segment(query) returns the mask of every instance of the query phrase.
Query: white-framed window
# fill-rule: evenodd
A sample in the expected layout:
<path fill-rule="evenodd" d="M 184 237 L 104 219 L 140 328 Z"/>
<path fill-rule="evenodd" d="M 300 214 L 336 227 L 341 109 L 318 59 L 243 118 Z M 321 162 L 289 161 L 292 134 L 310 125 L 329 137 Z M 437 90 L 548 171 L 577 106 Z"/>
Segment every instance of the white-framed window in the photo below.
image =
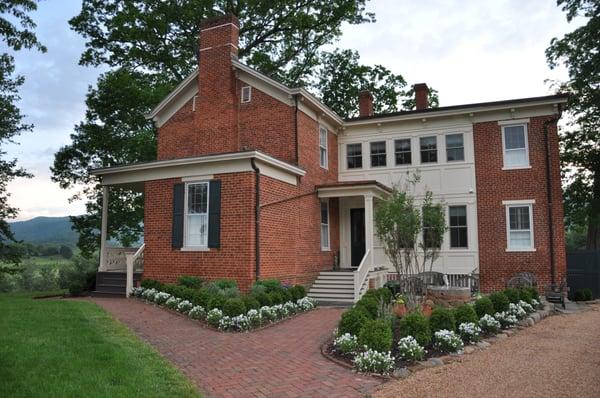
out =
<path fill-rule="evenodd" d="M 464 139 L 462 133 L 455 134 L 449 134 L 445 136 L 446 142 L 446 146 L 447 162 L 460 161 L 464 161 Z"/>
<path fill-rule="evenodd" d="M 371 166 L 372 168 L 377 167 L 385 167 L 387 163 L 386 158 L 387 160 L 386 149 L 386 141 L 379 141 L 375 142 L 370 142 L 370 152 Z"/>
<path fill-rule="evenodd" d="M 411 153 L 411 138 L 405 139 L 398 139 L 394 141 L 395 149 L 395 165 L 407 165 L 411 164 L 412 160 Z"/>
<path fill-rule="evenodd" d="M 251 101 L 251 95 L 252 89 L 251 91 L 251 86 L 243 86 L 241 89 L 241 102 L 243 103 L 247 103 Z"/>
<path fill-rule="evenodd" d="M 420 149 L 421 163 L 437 163 L 437 136 L 428 136 L 426 137 L 420 137 Z"/>
<path fill-rule="evenodd" d="M 346 147 L 347 169 L 353 169 L 362 168 L 362 143 L 355 143 L 353 144 L 347 144 Z"/>
<path fill-rule="evenodd" d="M 506 169 L 521 168 L 530 168 L 529 157 L 527 123 L 522 124 L 502 125 L 502 136 L 503 148 L 504 168 Z"/>
<path fill-rule="evenodd" d="M 326 128 L 322 126 L 319 126 L 319 145 L 320 167 L 327 169 L 328 167 L 328 133 Z"/>
<path fill-rule="evenodd" d="M 506 208 L 507 242 L 507 251 L 534 251 L 533 205 L 535 202 L 532 200 L 525 200 L 521 201 L 503 201 Z"/>
<path fill-rule="evenodd" d="M 320 203 L 321 225 L 321 249 L 324 251 L 330 250 L 330 245 L 329 222 L 329 204 L 328 200 L 322 200 Z"/>
<path fill-rule="evenodd" d="M 468 248 L 468 236 L 467 213 L 467 207 L 464 205 L 457 205 L 448 207 L 449 217 L 450 249 L 464 249 Z"/>
<path fill-rule="evenodd" d="M 208 244 L 208 220 L 209 198 L 209 182 L 191 182 L 186 184 L 185 189 L 185 200 L 184 207 L 185 211 L 184 226 L 184 246 L 191 248 L 206 248 Z"/>

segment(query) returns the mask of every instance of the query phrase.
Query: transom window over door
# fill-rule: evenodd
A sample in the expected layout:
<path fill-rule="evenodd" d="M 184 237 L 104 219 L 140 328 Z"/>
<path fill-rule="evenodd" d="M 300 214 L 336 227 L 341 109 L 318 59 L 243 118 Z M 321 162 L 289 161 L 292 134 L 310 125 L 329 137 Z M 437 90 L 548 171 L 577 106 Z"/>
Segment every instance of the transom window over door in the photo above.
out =
<path fill-rule="evenodd" d="M 522 124 L 520 125 L 510 125 L 502 126 L 502 135 L 504 151 L 504 168 L 512 168 L 529 167 L 528 145 L 526 124 Z"/>
<path fill-rule="evenodd" d="M 420 147 L 421 163 L 433 163 L 437 162 L 437 136 L 429 136 L 427 137 L 420 137 Z"/>
<path fill-rule="evenodd" d="M 511 204 L 506 204 L 507 232 L 507 250 L 512 251 L 529 251 L 534 250 L 533 225 L 533 220 L 532 203 L 523 204 L 519 203 Z"/>
<path fill-rule="evenodd" d="M 450 248 L 468 248 L 467 212 L 466 206 L 462 205 L 463 206 L 449 206 L 449 220 L 450 242 Z"/>
<path fill-rule="evenodd" d="M 321 125 L 319 128 L 319 142 L 320 164 L 321 167 L 327 169 L 328 167 L 328 150 L 327 129 Z"/>
<path fill-rule="evenodd" d="M 380 141 L 376 142 L 370 142 L 371 160 L 371 167 L 385 167 L 387 163 L 386 160 L 386 141 Z"/>
<path fill-rule="evenodd" d="M 448 162 L 455 161 L 464 161 L 464 143 L 463 134 L 450 134 L 446 136 L 446 146 L 447 160 Z"/>
<path fill-rule="evenodd" d="M 185 247 L 207 247 L 208 243 L 208 197 L 209 184 L 206 182 L 190 183 L 186 184 L 185 223 Z"/>
<path fill-rule="evenodd" d="M 356 143 L 354 144 L 347 144 L 346 148 L 347 166 L 348 169 L 362 168 L 362 143 Z"/>

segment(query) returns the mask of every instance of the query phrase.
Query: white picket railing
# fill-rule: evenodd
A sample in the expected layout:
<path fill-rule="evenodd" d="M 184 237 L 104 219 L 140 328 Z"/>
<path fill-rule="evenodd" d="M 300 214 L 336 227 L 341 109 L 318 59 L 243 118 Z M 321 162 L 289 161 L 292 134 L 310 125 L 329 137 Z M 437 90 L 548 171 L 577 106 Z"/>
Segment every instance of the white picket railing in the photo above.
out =
<path fill-rule="evenodd" d="M 130 297 L 129 296 L 133 288 L 133 278 L 134 268 L 141 265 L 143 269 L 143 255 L 145 247 L 145 243 L 134 253 L 126 253 L 126 273 L 127 271 L 126 280 L 126 297 Z"/>
<path fill-rule="evenodd" d="M 355 302 L 359 300 L 361 295 L 361 289 L 367 278 L 371 269 L 372 262 L 371 259 L 371 251 L 367 250 L 360 264 L 354 273 L 354 300 Z"/>
<path fill-rule="evenodd" d="M 137 252 L 139 248 L 110 247 L 109 247 L 105 248 L 105 257 L 104 264 L 100 264 L 99 271 L 104 272 L 126 272 L 126 257 L 128 253 L 133 254 Z"/>

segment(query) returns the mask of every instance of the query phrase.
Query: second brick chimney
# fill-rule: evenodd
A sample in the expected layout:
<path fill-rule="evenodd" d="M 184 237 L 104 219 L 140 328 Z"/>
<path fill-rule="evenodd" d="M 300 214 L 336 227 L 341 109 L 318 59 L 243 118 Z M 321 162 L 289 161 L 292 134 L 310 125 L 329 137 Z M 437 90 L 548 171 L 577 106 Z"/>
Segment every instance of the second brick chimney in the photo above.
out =
<path fill-rule="evenodd" d="M 426 83 L 418 83 L 413 86 L 415 94 L 415 104 L 416 110 L 423 110 L 429 108 L 428 97 L 429 93 L 429 89 Z"/>
<path fill-rule="evenodd" d="M 374 112 L 373 111 L 373 97 L 371 93 L 367 90 L 363 90 L 359 92 L 359 116 L 361 117 L 372 116 Z"/>

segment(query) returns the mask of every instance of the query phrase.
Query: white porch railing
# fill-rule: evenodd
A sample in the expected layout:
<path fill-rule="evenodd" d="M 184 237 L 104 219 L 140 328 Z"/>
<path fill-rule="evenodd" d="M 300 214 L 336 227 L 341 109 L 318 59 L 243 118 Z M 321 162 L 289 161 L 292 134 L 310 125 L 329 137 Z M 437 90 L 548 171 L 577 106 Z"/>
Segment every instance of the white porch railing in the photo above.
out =
<path fill-rule="evenodd" d="M 108 246 L 105 250 L 104 262 L 100 264 L 99 271 L 104 272 L 126 272 L 126 258 L 127 254 L 133 254 L 137 252 L 139 248 L 110 247 Z"/>
<path fill-rule="evenodd" d="M 130 297 L 129 296 L 133 288 L 133 277 L 134 269 L 140 269 L 135 267 L 137 266 L 143 268 L 143 256 L 145 247 L 145 243 L 134 253 L 126 253 L 126 273 L 127 271 L 126 280 L 126 297 Z"/>
<path fill-rule="evenodd" d="M 361 262 L 356 270 L 353 274 L 354 278 L 354 300 L 355 302 L 359 300 L 361 295 L 361 289 L 367 278 L 372 267 L 371 254 L 371 250 L 367 249 L 363 258 Z"/>

